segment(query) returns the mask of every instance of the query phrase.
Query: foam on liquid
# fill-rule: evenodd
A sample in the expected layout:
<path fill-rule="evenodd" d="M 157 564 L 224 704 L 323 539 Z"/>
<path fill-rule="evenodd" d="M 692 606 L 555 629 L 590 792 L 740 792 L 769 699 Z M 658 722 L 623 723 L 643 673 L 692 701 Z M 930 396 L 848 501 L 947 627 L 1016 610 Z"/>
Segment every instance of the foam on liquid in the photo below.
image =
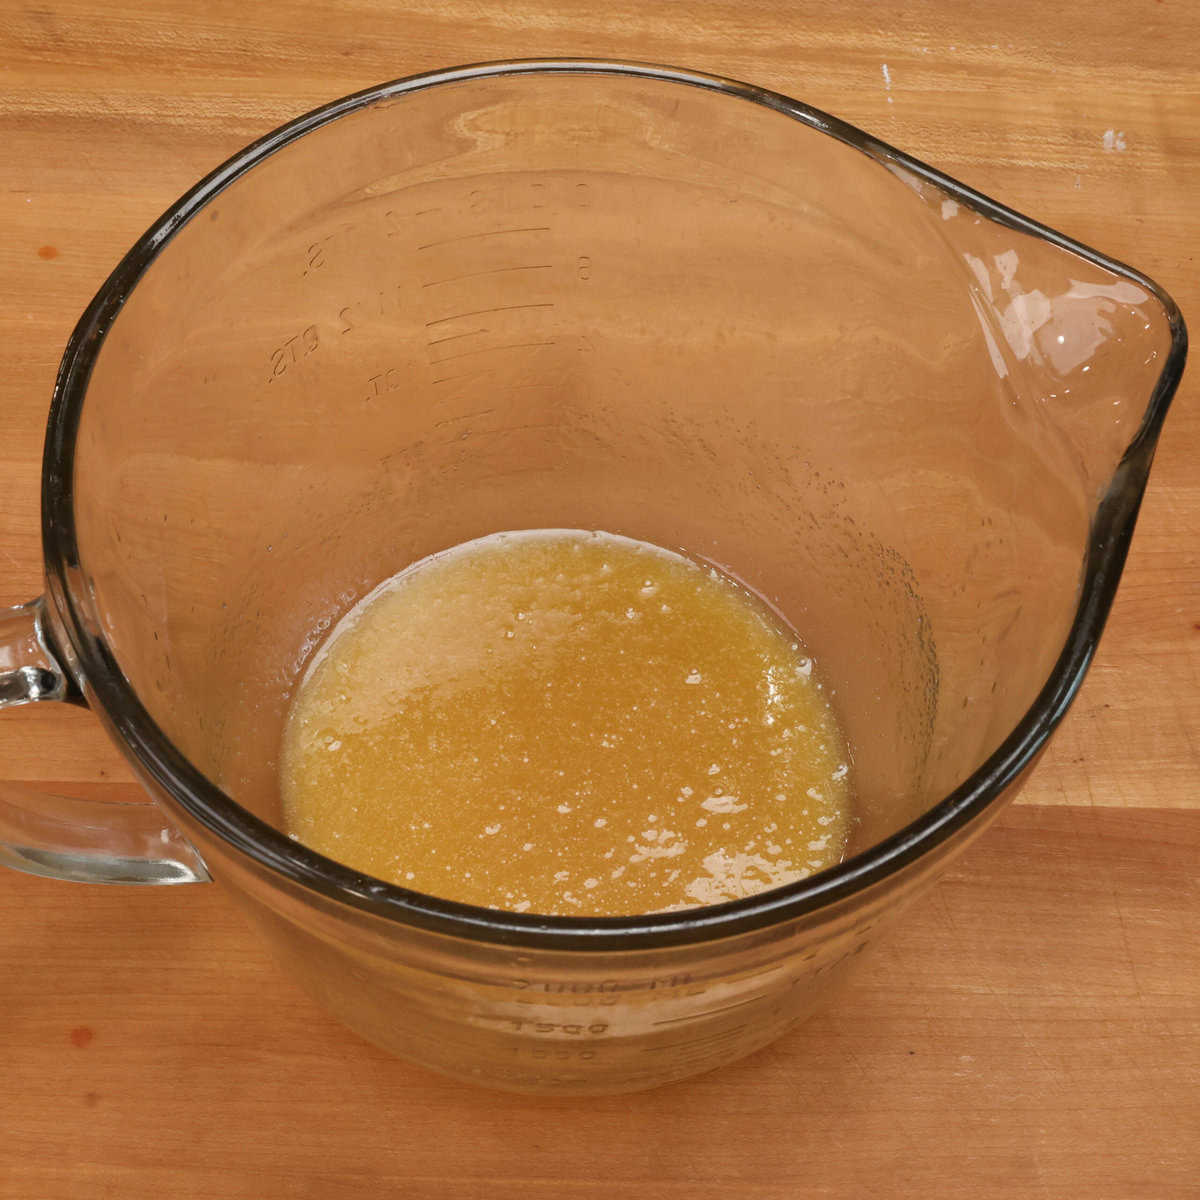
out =
<path fill-rule="evenodd" d="M 849 835 L 849 756 L 822 684 L 797 636 L 746 590 L 710 566 L 650 544 L 601 532 L 535 530 L 494 534 L 409 566 L 370 594 L 336 626 L 310 666 L 287 719 L 281 767 L 285 822 L 293 838 L 371 875 L 433 895 L 503 909 L 562 915 L 622 915 L 717 903 L 797 880 L 840 861 Z"/>

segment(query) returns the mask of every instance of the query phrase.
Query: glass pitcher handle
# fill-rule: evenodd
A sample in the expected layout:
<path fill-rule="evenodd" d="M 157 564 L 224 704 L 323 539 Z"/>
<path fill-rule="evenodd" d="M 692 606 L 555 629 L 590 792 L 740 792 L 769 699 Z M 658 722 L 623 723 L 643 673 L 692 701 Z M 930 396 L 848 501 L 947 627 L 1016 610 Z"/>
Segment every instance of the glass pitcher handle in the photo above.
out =
<path fill-rule="evenodd" d="M 45 794 L 0 781 L 0 864 L 31 874 L 79 882 L 157 884 L 204 882 L 211 879 L 201 858 L 187 839 L 168 822 L 156 803 L 115 803 Z M 49 649 L 43 631 L 43 599 L 0 611 L 0 708 L 47 700 L 70 700 L 70 681 Z"/>

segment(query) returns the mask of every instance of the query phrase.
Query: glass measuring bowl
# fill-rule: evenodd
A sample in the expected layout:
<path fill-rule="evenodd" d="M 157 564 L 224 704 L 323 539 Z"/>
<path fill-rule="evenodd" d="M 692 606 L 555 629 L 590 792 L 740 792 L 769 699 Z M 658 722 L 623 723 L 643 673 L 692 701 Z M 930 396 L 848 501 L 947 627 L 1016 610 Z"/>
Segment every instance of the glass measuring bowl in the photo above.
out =
<path fill-rule="evenodd" d="M 775 1039 L 822 1001 L 872 939 L 996 813 L 1030 767 L 1079 686 L 1114 594 L 1161 424 L 1184 363 L 1185 329 L 1175 304 L 1149 279 L 1008 210 L 839 121 L 774 93 L 693 72 L 617 63 L 542 60 L 460 68 L 385 85 L 324 107 L 264 138 L 199 183 L 138 242 L 89 306 L 68 345 L 56 386 L 44 461 L 45 599 L 9 612 L 0 629 L 0 703 L 84 698 L 126 753 L 157 803 L 108 806 L 0 790 L 0 859 L 15 868 L 68 878 L 149 883 L 218 878 L 310 991 L 355 1030 L 409 1059 L 469 1080 L 514 1089 L 587 1093 L 648 1087 L 726 1063 Z M 380 580 L 423 555 L 496 530 L 548 526 L 604 529 L 709 557 L 759 591 L 801 632 L 827 673 L 855 758 L 859 802 L 854 853 L 837 869 L 750 900 L 636 919 L 544 918 L 464 907 L 365 877 L 290 840 L 280 831 L 275 762 L 284 712 L 308 656 L 337 618 Z"/>

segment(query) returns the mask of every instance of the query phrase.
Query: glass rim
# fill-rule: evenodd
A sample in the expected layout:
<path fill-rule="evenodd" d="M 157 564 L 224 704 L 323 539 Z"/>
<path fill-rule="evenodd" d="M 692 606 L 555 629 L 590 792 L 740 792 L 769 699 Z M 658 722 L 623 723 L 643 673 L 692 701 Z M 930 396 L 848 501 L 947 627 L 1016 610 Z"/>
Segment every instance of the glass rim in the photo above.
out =
<path fill-rule="evenodd" d="M 836 117 L 773 91 L 711 74 L 652 64 L 600 59 L 551 58 L 496 61 L 417 74 L 359 91 L 297 117 L 248 145 L 197 183 L 159 218 L 124 256 L 83 313 L 64 349 L 49 414 L 42 471 L 42 530 L 47 589 L 70 647 L 69 660 L 142 773 L 212 835 L 300 887 L 378 917 L 461 939 L 545 950 L 638 951 L 725 938 L 807 916 L 878 884 L 937 849 L 996 802 L 1036 757 L 1072 702 L 1091 661 L 1117 588 L 1159 434 L 1186 359 L 1187 335 L 1182 315 L 1172 298 L 1149 277 L 1009 208 Z M 1076 612 L 1059 656 L 1036 699 L 999 747 L 959 787 L 892 836 L 812 877 L 742 899 L 678 912 L 616 917 L 555 917 L 489 909 L 434 897 L 375 879 L 305 847 L 237 803 L 186 759 L 147 712 L 101 636 L 90 632 L 69 579 L 79 564 L 74 498 L 74 450 L 90 376 L 107 332 L 138 281 L 171 237 L 234 181 L 280 149 L 333 121 L 383 100 L 397 99 L 433 87 L 500 76 L 567 74 L 629 77 L 693 87 L 766 107 L 855 148 L 886 167 L 899 167 L 991 221 L 1053 244 L 1149 291 L 1164 308 L 1172 342 L 1141 419 L 1093 515 Z"/>

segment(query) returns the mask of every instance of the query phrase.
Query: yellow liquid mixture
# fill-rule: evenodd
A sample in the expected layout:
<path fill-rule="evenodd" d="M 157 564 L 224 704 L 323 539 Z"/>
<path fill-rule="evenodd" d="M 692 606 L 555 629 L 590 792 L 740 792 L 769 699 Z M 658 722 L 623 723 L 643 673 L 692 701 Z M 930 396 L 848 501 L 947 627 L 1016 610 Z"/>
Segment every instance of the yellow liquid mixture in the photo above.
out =
<path fill-rule="evenodd" d="M 638 914 L 721 902 L 794 881 L 840 861 L 848 838 L 850 781 L 847 749 L 811 660 L 796 637 L 757 598 L 716 569 L 656 546 L 601 532 L 535 530 L 491 535 L 419 562 L 380 586 L 339 623 L 315 658 L 294 700 L 284 735 L 281 776 L 286 825 L 293 838 L 371 875 L 433 895 L 513 911 L 565 915 Z"/>

